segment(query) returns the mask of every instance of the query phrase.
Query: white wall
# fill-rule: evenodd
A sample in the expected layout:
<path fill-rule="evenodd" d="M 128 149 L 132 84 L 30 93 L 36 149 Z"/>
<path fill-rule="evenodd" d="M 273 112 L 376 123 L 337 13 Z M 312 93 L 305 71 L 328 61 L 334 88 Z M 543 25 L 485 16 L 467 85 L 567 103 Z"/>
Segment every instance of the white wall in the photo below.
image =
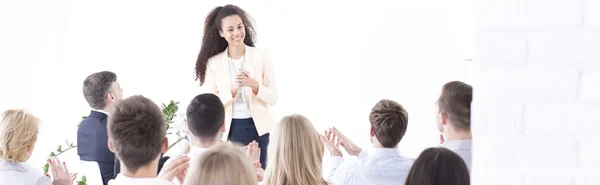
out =
<path fill-rule="evenodd" d="M 193 68 L 200 45 L 204 18 L 215 5 L 235 3 L 247 10 L 257 23 L 258 46 L 269 51 L 274 61 L 279 87 L 280 101 L 272 110 L 277 120 L 285 114 L 300 113 L 308 116 L 320 130 L 335 125 L 364 147 L 369 146 L 368 133 L 368 112 L 379 99 L 386 98 L 396 100 L 405 106 L 410 115 L 409 131 L 401 144 L 407 155 L 416 157 L 423 148 L 436 145 L 438 141 L 434 120 L 434 102 L 442 85 L 450 80 L 464 80 L 465 67 L 462 59 L 471 58 L 471 5 L 467 0 L 452 2 L 437 0 L 397 2 L 385 1 L 339 2 L 327 1 L 138 1 L 80 1 L 2 0 L 0 4 L 0 80 L 1 84 L 0 109 L 28 107 L 44 121 L 43 134 L 39 140 L 32 162 L 36 165 L 43 163 L 45 155 L 66 138 L 75 139 L 75 126 L 81 116 L 89 114 L 89 108 L 82 95 L 82 81 L 89 74 L 105 69 L 116 72 L 126 96 L 142 94 L 161 104 L 170 100 L 182 101 L 182 111 L 191 98 L 202 91 L 194 81 Z"/>
<path fill-rule="evenodd" d="M 589 0 L 486 0 L 479 2 L 477 17 L 477 40 L 473 82 L 475 86 L 473 109 L 474 155 L 472 180 L 474 185 L 498 185 L 502 184 L 521 185 L 585 185 L 600 184 L 600 157 L 599 137 L 597 131 L 600 127 L 598 116 L 600 109 L 600 32 L 600 1 Z"/>

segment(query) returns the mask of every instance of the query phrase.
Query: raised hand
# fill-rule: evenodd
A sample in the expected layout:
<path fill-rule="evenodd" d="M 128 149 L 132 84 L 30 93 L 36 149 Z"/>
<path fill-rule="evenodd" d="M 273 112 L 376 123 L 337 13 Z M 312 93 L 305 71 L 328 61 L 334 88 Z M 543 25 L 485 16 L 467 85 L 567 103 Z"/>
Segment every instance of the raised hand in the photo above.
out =
<path fill-rule="evenodd" d="M 74 183 L 77 178 L 77 173 L 71 173 L 70 175 L 72 183 L 73 181 Z"/>
<path fill-rule="evenodd" d="M 183 155 L 176 157 L 173 161 L 162 168 L 157 178 L 160 178 L 166 180 L 170 182 L 175 178 L 180 182 L 178 183 L 182 183 L 185 178 L 189 164 L 190 158 L 186 155 Z"/>
<path fill-rule="evenodd" d="M 53 159 L 49 159 L 49 163 L 51 174 L 52 184 L 55 185 L 71 185 L 73 184 L 73 180 L 71 180 L 72 178 L 67 168 L 66 163 L 62 162 L 57 158 Z"/>
<path fill-rule="evenodd" d="M 262 182 L 264 178 L 264 173 L 265 173 L 264 169 L 262 169 L 260 161 L 256 161 L 253 163 L 255 168 L 256 168 L 256 171 L 258 182 Z"/>
<path fill-rule="evenodd" d="M 248 144 L 248 145 L 244 147 L 244 149 L 251 162 L 259 161 L 260 159 L 260 155 L 261 149 L 260 151 L 259 145 L 256 141 L 252 141 L 252 142 Z"/>
<path fill-rule="evenodd" d="M 320 135 L 321 139 L 332 156 L 338 156 L 342 157 L 343 156 L 341 151 L 339 148 L 339 143 L 334 134 L 329 130 L 325 130 L 325 133 L 322 135 Z"/>
<path fill-rule="evenodd" d="M 339 144 L 340 145 L 345 149 L 347 153 L 354 156 L 358 156 L 362 150 L 359 146 L 354 143 L 349 139 L 342 133 L 334 127 L 333 127 L 329 129 L 329 132 L 333 134 L 338 140 Z"/>

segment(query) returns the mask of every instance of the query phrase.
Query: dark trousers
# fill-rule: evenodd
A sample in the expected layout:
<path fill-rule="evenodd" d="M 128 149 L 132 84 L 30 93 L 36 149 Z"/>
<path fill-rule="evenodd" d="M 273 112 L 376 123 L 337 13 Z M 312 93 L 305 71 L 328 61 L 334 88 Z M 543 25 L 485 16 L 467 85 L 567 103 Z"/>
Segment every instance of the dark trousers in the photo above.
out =
<path fill-rule="evenodd" d="M 247 119 L 232 119 L 228 137 L 228 140 L 241 144 L 245 146 L 249 144 L 250 142 L 255 141 L 258 143 L 261 151 L 260 158 L 260 162 L 263 169 L 266 169 L 267 149 L 269 142 L 269 138 L 270 134 L 269 133 L 259 136 L 252 118 Z"/>
<path fill-rule="evenodd" d="M 101 175 L 103 182 L 104 185 L 107 185 L 109 180 L 113 179 L 114 169 L 114 162 L 97 162 L 98 165 L 101 173 Z"/>

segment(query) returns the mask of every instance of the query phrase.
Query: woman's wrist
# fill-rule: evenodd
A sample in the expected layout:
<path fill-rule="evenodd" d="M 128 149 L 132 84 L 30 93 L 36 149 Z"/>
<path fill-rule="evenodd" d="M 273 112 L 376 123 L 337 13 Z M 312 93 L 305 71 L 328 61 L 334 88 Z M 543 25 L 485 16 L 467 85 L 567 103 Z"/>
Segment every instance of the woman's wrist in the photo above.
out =
<path fill-rule="evenodd" d="M 254 94 L 258 94 L 259 87 L 259 83 L 255 81 L 256 82 L 252 85 L 251 89 L 252 88 Z"/>

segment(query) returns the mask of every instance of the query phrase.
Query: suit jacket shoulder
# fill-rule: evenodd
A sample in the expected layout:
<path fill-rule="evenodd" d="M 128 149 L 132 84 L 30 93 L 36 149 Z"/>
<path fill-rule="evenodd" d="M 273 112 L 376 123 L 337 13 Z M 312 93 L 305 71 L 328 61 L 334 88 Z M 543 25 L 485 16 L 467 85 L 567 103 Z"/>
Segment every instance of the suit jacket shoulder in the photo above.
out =
<path fill-rule="evenodd" d="M 114 162 L 115 155 L 108 149 L 107 140 L 108 142 L 107 125 L 107 120 L 108 116 L 106 114 L 94 111 L 91 111 L 90 115 L 85 119 L 81 123 L 77 133 L 77 146 L 78 154 L 81 160 L 87 161 L 108 162 Z"/>

